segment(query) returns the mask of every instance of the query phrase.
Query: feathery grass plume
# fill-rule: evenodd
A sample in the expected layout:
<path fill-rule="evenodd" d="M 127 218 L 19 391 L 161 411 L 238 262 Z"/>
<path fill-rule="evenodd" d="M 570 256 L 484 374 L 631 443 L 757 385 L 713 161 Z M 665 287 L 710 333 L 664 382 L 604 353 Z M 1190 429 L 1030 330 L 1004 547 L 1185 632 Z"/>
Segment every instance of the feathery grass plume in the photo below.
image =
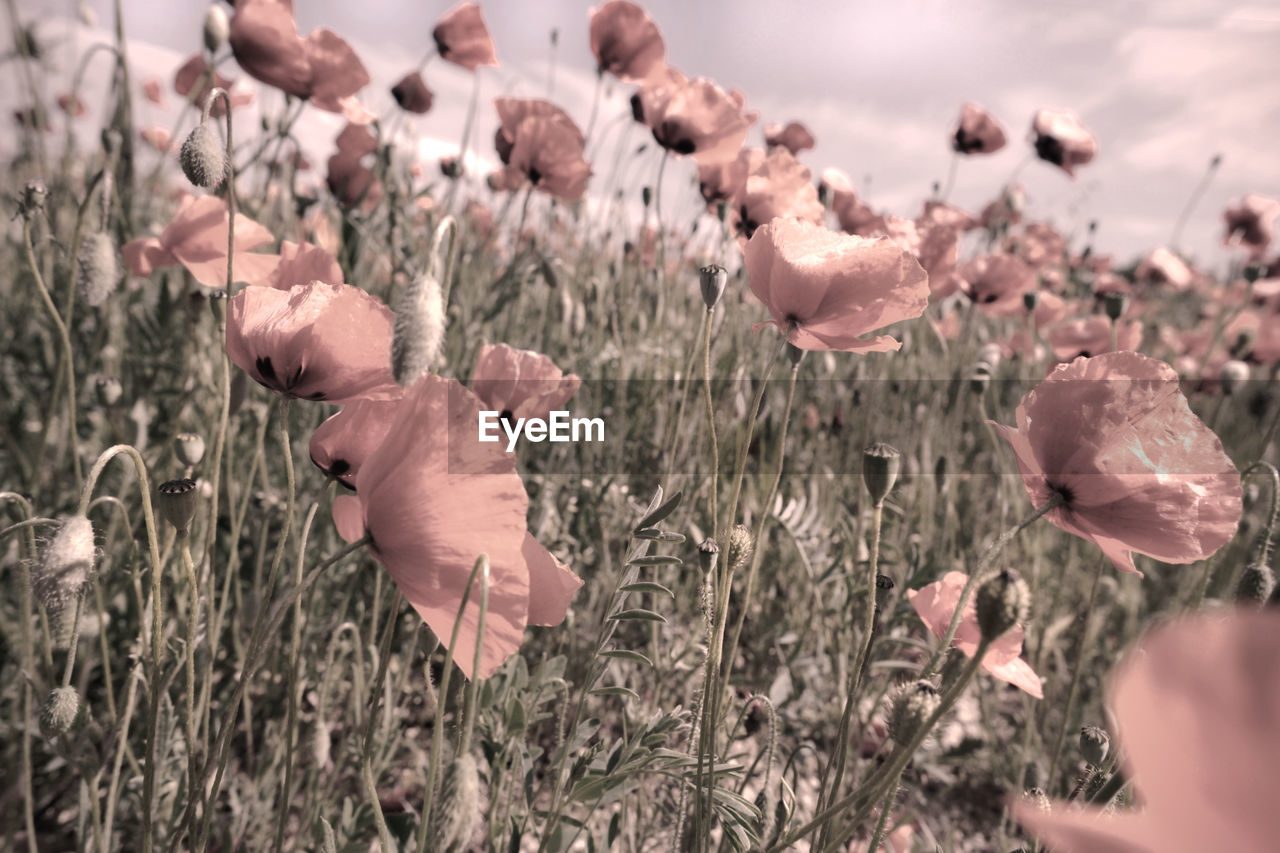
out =
<path fill-rule="evenodd" d="M 185 140 L 179 152 L 179 161 L 183 172 L 193 185 L 207 189 L 214 189 L 221 185 L 228 170 L 228 162 L 223 145 L 209 125 L 206 117 L 192 131 Z"/>
<path fill-rule="evenodd" d="M 407 388 L 428 371 L 439 353 L 444 337 L 445 321 L 440 282 L 428 272 L 411 283 L 397 306 L 392 343 L 392 367 L 395 381 Z"/>
<path fill-rule="evenodd" d="M 735 574 L 749 563 L 754 549 L 754 538 L 749 528 L 739 523 L 731 529 L 728 536 L 727 551 L 727 558 L 731 571 Z"/>
<path fill-rule="evenodd" d="M 940 701 L 937 689 L 930 682 L 922 680 L 901 687 L 897 692 L 892 702 L 888 723 L 888 732 L 897 744 L 909 744 L 921 727 L 938 708 Z"/>
<path fill-rule="evenodd" d="M 456 757 L 445 770 L 440 797 L 436 804 L 437 812 L 433 822 L 437 829 L 434 850 L 453 851 L 465 849 L 480 822 L 481 797 L 479 773 L 474 757 L 468 753 Z"/>
<path fill-rule="evenodd" d="M 95 555 L 93 527 L 85 515 L 73 515 L 64 520 L 42 555 L 41 559 L 32 572 L 33 590 L 37 600 L 51 614 L 59 613 L 80 595 L 93 570 Z"/>
<path fill-rule="evenodd" d="M 1026 620 L 1030 609 L 1030 592 L 1026 583 L 1016 571 L 1004 568 L 993 578 L 980 586 L 977 592 L 975 604 L 977 621 L 983 639 L 994 641 L 1018 624 Z"/>
<path fill-rule="evenodd" d="M 39 725 L 41 733 L 47 740 L 54 741 L 61 736 L 69 734 L 84 720 L 84 708 L 77 690 L 69 686 L 61 686 L 52 690 L 40 710 Z"/>
<path fill-rule="evenodd" d="M 1100 767 L 1108 755 L 1110 742 L 1106 731 L 1096 726 L 1082 726 L 1079 737 L 1081 753 L 1087 763 L 1094 767 Z"/>
<path fill-rule="evenodd" d="M 195 514 L 198 498 L 197 485 L 195 480 L 186 478 L 167 481 L 159 486 L 156 507 L 158 513 L 176 529 L 179 537 L 186 537 L 190 531 L 190 526 Z"/>
<path fill-rule="evenodd" d="M 82 243 L 78 259 L 78 288 L 81 299 L 91 307 L 100 307 L 115 290 L 120 277 L 120 268 L 113 241 L 109 235 L 103 232 L 96 232 L 86 237 Z"/>
<path fill-rule="evenodd" d="M 177 433 L 173 440 L 173 445 L 175 453 L 181 463 L 189 467 L 199 464 L 205 452 L 205 444 L 203 439 L 199 434 L 188 432 Z"/>

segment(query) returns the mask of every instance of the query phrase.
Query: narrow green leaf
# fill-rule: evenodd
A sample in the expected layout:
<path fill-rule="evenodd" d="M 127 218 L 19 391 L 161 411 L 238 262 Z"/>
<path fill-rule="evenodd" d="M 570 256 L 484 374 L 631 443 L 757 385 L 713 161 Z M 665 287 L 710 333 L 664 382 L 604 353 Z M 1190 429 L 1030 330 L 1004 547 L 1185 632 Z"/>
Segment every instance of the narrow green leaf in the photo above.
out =
<path fill-rule="evenodd" d="M 653 555 L 641 557 L 628 561 L 627 565 L 644 567 L 648 566 L 669 565 L 683 565 L 683 560 L 678 557 L 670 555 Z"/>
<path fill-rule="evenodd" d="M 630 661 L 653 667 L 652 661 L 645 655 L 631 650 L 623 649 L 611 649 L 600 652 L 600 656 L 610 658 Z"/>
<path fill-rule="evenodd" d="M 651 508 L 636 526 L 637 533 L 642 529 L 652 527 L 667 518 L 680 505 L 682 498 L 682 492 L 678 491 L 669 499 L 656 508 Z M 659 490 L 659 499 L 662 494 Z"/>
<path fill-rule="evenodd" d="M 628 584 L 620 588 L 620 592 L 637 593 L 663 593 L 674 599 L 675 595 L 670 589 L 661 584 L 654 582 L 635 582 L 637 583 Z"/>
<path fill-rule="evenodd" d="M 641 609 L 629 609 L 610 616 L 608 620 L 615 621 L 647 621 L 665 623 L 668 621 L 659 614 L 652 611 Z"/>
<path fill-rule="evenodd" d="M 590 695 L 605 696 L 624 696 L 639 700 L 639 696 L 635 692 L 628 688 L 619 686 L 605 686 L 588 691 Z"/>

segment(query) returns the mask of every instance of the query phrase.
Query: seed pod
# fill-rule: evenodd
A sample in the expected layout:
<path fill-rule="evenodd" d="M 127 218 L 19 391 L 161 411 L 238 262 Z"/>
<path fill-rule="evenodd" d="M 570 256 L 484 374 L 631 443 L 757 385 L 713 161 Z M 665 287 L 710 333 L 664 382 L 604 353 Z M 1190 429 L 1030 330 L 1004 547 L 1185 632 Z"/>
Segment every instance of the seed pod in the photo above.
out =
<path fill-rule="evenodd" d="M 899 690 L 892 703 L 888 724 L 889 734 L 897 744 L 907 744 L 912 740 L 940 704 L 940 698 L 936 689 L 930 682 L 922 680 L 904 686 Z"/>
<path fill-rule="evenodd" d="M 406 290 L 397 308 L 392 344 L 392 365 L 394 378 L 401 386 L 408 387 L 428 371 L 439 353 L 444 338 L 445 320 L 440 283 L 429 273 L 411 283 Z"/>
<path fill-rule="evenodd" d="M 886 443 L 876 443 L 863 450 L 863 480 L 874 505 L 881 505 L 896 481 L 901 465 L 901 453 Z"/>
<path fill-rule="evenodd" d="M 1027 618 L 1030 606 L 1030 592 L 1025 582 L 1016 571 L 1004 569 L 995 577 L 978 588 L 976 599 L 976 615 L 982 639 L 993 641 Z"/>
<path fill-rule="evenodd" d="M 89 520 L 84 515 L 74 515 L 65 519 L 43 553 L 40 561 L 32 571 L 32 584 L 36 599 L 51 613 L 57 613 L 80 595 L 93 569 L 95 555 L 93 529 Z"/>
<path fill-rule="evenodd" d="M 1080 744 L 1081 752 L 1087 763 L 1094 767 L 1100 767 L 1105 760 L 1109 750 L 1109 737 L 1106 731 L 1096 726 L 1083 726 L 1080 731 Z"/>
<path fill-rule="evenodd" d="M 195 480 L 187 478 L 166 481 L 158 487 L 157 509 L 162 517 L 176 528 L 179 538 L 189 535 L 191 522 L 194 517 L 198 499 L 197 485 Z"/>
<path fill-rule="evenodd" d="M 715 308 L 723 294 L 727 281 L 727 271 L 721 265 L 713 264 L 701 268 L 699 281 L 702 298 L 707 308 Z"/>
<path fill-rule="evenodd" d="M 79 273 L 78 280 L 78 289 L 81 299 L 91 307 L 100 307 L 115 290 L 120 277 L 120 270 L 113 241 L 106 233 L 96 232 L 87 236 L 81 244 L 78 260 Z"/>
<path fill-rule="evenodd" d="M 173 440 L 175 453 L 181 463 L 189 467 L 199 464 L 205 452 L 205 443 L 200 435 L 189 432 L 184 432 L 176 435 Z"/>
<path fill-rule="evenodd" d="M 214 189 L 222 183 L 226 175 L 228 164 L 224 148 L 207 123 L 202 122 L 188 135 L 179 152 L 179 162 L 184 173 L 193 185 L 208 189 Z"/>
<path fill-rule="evenodd" d="M 229 35 L 229 20 L 225 11 L 218 3 L 214 3 L 209 6 L 205 16 L 202 35 L 204 44 L 210 54 L 214 54 L 227 42 Z"/>
<path fill-rule="evenodd" d="M 1116 291 L 1110 291 L 1104 295 L 1104 306 L 1106 315 L 1114 322 L 1118 321 L 1124 314 L 1128 306 L 1128 296 L 1122 292 Z"/>

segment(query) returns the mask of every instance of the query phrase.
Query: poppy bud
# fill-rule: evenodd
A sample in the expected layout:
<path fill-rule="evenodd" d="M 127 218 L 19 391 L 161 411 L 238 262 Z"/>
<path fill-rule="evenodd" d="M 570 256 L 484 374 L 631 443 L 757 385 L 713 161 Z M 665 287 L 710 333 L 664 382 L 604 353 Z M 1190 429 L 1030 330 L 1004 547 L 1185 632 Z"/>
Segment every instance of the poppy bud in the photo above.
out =
<path fill-rule="evenodd" d="M 437 806 L 438 810 L 434 824 L 438 828 L 433 849 L 445 850 L 465 848 L 477 826 L 481 815 L 480 782 L 476 761 L 469 753 L 455 758 L 446 768 Z"/>
<path fill-rule="evenodd" d="M 1223 364 L 1219 376 L 1222 387 L 1224 393 L 1230 395 L 1241 389 L 1250 378 L 1250 367 L 1245 363 L 1238 360 L 1230 360 Z"/>
<path fill-rule="evenodd" d="M 977 619 L 982 639 L 993 642 L 1027 617 L 1030 606 L 1030 592 L 1025 582 L 1016 571 L 1005 569 L 978 588 L 975 601 Z"/>
<path fill-rule="evenodd" d="M 100 134 L 100 140 L 104 153 L 111 154 L 119 151 L 123 144 L 123 138 L 119 131 L 112 128 L 104 128 Z"/>
<path fill-rule="evenodd" d="M 651 205 L 653 197 L 653 188 L 647 185 L 642 188 L 642 202 L 644 207 L 647 208 Z"/>
<path fill-rule="evenodd" d="M 940 700 L 937 690 L 930 682 L 922 680 L 903 686 L 893 700 L 888 721 L 888 732 L 895 742 L 901 745 L 911 741 L 930 717 L 939 708 Z"/>
<path fill-rule="evenodd" d="M 1039 292 L 1034 290 L 1032 291 L 1023 292 L 1023 304 L 1028 313 L 1035 311 L 1038 305 L 1039 299 Z"/>
<path fill-rule="evenodd" d="M 863 480 L 874 505 L 881 505 L 896 481 L 901 465 L 901 455 L 898 450 L 885 443 L 876 443 L 863 450 Z"/>
<path fill-rule="evenodd" d="M 1128 305 L 1128 296 L 1122 292 L 1116 291 L 1110 291 L 1104 295 L 1104 307 L 1106 315 L 1114 322 L 1119 320 L 1123 316 Z"/>
<path fill-rule="evenodd" d="M 1086 762 L 1093 767 L 1100 767 L 1105 759 L 1109 751 L 1109 737 L 1106 731 L 1096 726 L 1083 726 L 1080 731 L 1080 744 L 1081 752 Z"/>
<path fill-rule="evenodd" d="M 180 461 L 185 465 L 189 467 L 199 464 L 205 451 L 205 443 L 200 435 L 188 432 L 176 434 L 173 441 L 175 453 Z"/>
<path fill-rule="evenodd" d="M 445 330 L 443 299 L 440 283 L 429 273 L 409 284 L 397 308 L 392 343 L 392 367 L 395 380 L 405 388 L 427 373 L 439 353 Z"/>
<path fill-rule="evenodd" d="M 227 171 L 228 163 L 223 146 L 212 131 L 207 123 L 202 122 L 193 129 L 184 142 L 179 153 L 179 161 L 183 172 L 193 185 L 208 189 L 215 189 L 222 183 Z"/>
<path fill-rule="evenodd" d="M 92 524 L 83 514 L 65 518 L 32 571 L 32 585 L 36 599 L 50 612 L 59 612 L 69 603 L 79 597 L 94 567 L 95 558 L 94 539 Z"/>
<path fill-rule="evenodd" d="M 722 267 L 716 264 L 700 268 L 700 286 L 702 297 L 707 308 L 714 308 L 718 303 L 724 291 L 727 281 L 727 271 Z"/>
<path fill-rule="evenodd" d="M 102 305 L 115 289 L 119 276 L 119 267 L 113 241 L 108 235 L 102 232 L 95 232 L 85 238 L 80 249 L 78 260 L 79 271 L 78 284 L 79 294 L 86 304 L 95 307 Z"/>
<path fill-rule="evenodd" d="M 203 31 L 203 43 L 210 54 L 214 54 L 227 42 L 229 35 L 229 20 L 225 11 L 218 3 L 214 3 L 209 6 L 204 20 Z"/>
<path fill-rule="evenodd" d="M 175 527 L 180 538 L 188 535 L 191 522 L 194 517 L 198 498 L 195 480 L 187 478 L 166 481 L 158 487 L 157 509 L 162 517 Z"/>
<path fill-rule="evenodd" d="M 738 524 L 731 529 L 728 536 L 727 557 L 731 571 L 735 573 L 746 566 L 750 560 L 753 552 L 754 544 L 753 533 L 744 525 Z"/>
<path fill-rule="evenodd" d="M 43 182 L 38 180 L 32 180 L 25 185 L 20 207 L 23 215 L 27 217 L 32 216 L 44 208 L 47 195 L 47 190 Z"/>
<path fill-rule="evenodd" d="M 1256 562 L 1246 567 L 1239 580 L 1235 593 L 1236 601 L 1242 604 L 1250 604 L 1265 605 L 1270 599 L 1276 584 L 1274 573 L 1270 567 L 1262 562 Z"/>
<path fill-rule="evenodd" d="M 116 405 L 121 398 L 123 389 L 120 380 L 115 377 L 104 376 L 97 378 L 94 384 L 95 395 L 100 405 L 110 408 Z"/>
<path fill-rule="evenodd" d="M 1048 814 L 1052 811 L 1051 803 L 1043 789 L 1037 787 L 1033 787 L 1024 792 L 1023 797 L 1024 801 L 1033 804 L 1041 813 Z"/>
<path fill-rule="evenodd" d="M 876 601 L 877 607 L 889 598 L 890 594 L 896 585 L 892 578 L 883 574 L 877 574 L 875 579 Z"/>
<path fill-rule="evenodd" d="M 61 736 L 69 734 L 83 721 L 83 706 L 79 695 L 75 688 L 67 686 L 53 689 L 41 708 L 39 719 L 40 730 L 46 739 L 52 741 Z"/>

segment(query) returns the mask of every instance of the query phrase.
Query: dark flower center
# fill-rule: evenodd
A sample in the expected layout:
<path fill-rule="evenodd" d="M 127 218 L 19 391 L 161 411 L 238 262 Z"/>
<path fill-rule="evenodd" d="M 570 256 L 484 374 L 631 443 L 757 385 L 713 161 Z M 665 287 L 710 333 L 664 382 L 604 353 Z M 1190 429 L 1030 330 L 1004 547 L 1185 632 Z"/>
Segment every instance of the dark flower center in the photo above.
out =
<path fill-rule="evenodd" d="M 283 378 L 278 375 L 270 357 L 266 356 L 257 356 L 255 360 L 255 379 L 263 386 L 284 396 L 301 397 L 312 400 L 324 400 L 326 395 L 322 389 L 306 395 L 295 393 L 295 389 L 301 386 L 305 370 L 303 365 L 299 365 L 288 378 Z"/>
<path fill-rule="evenodd" d="M 1064 165 L 1066 154 L 1065 148 L 1060 140 L 1050 136 L 1038 135 L 1035 144 L 1035 148 L 1038 156 L 1044 160 L 1060 167 Z"/>

